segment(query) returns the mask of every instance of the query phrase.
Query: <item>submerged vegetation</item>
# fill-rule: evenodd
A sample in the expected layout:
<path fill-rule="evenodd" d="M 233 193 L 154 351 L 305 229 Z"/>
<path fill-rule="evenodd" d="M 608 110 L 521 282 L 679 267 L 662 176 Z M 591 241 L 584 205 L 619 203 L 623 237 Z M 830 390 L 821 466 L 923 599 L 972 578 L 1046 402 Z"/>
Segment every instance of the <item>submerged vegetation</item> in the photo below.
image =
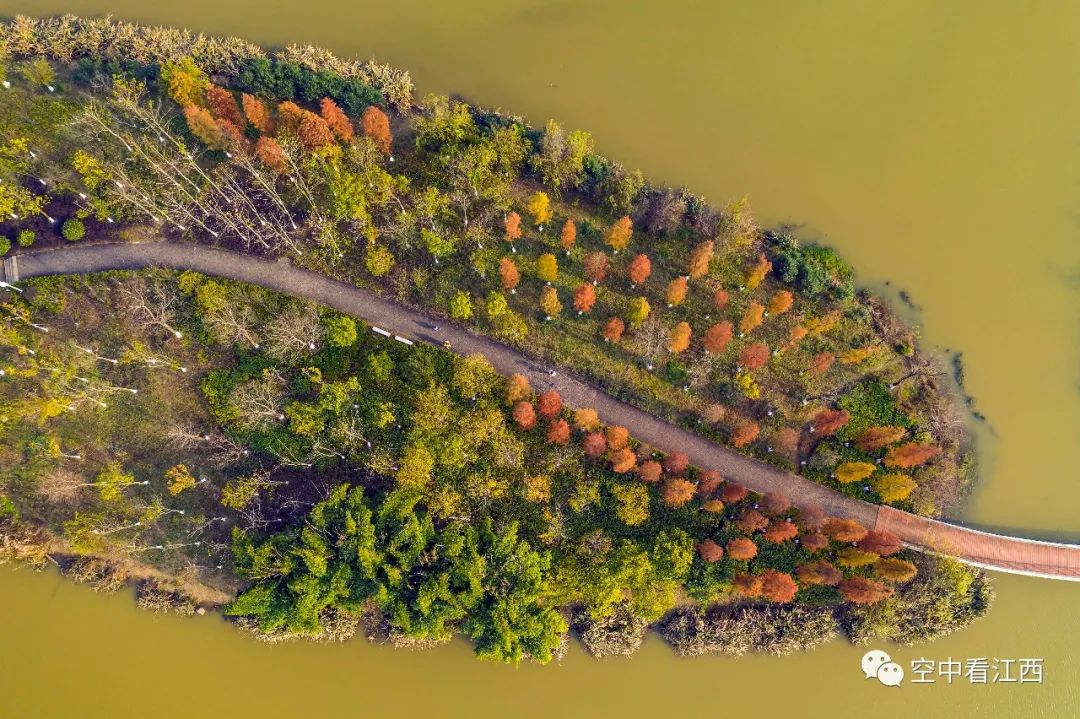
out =
<path fill-rule="evenodd" d="M 985 611 L 990 595 L 980 572 L 902 549 L 897 539 L 693 467 L 677 448 L 665 455 L 520 376 L 500 377 L 483 358 L 385 341 L 352 318 L 252 287 L 192 274 L 148 273 L 35 280 L 1 298 L 0 506 L 5 556 L 62 557 L 70 572 L 107 586 L 111 570 L 149 582 L 143 604 L 193 610 L 193 595 L 270 640 L 302 635 L 338 640 L 356 633 L 419 647 L 467 634 L 481 657 L 511 662 L 559 656 L 571 627 L 596 655 L 631 653 L 653 625 L 682 653 L 786 651 L 813 646 L 843 631 L 854 640 L 919 641 L 953 629 Z M 7 248 L 164 238 L 223 245 L 290 261 L 430 310 L 593 379 L 609 392 L 664 418 L 861 499 L 933 514 L 958 501 L 970 460 L 964 422 L 935 365 L 879 301 L 854 289 L 851 270 L 835 253 L 756 226 L 744 200 L 717 211 L 686 191 L 657 188 L 595 152 L 589 135 L 551 122 L 542 130 L 438 96 L 412 107 L 409 76 L 375 64 L 345 63 L 311 47 L 267 55 L 247 44 L 99 21 L 17 19 L 0 32 L 8 88 L 0 118 L 0 205 Z"/>

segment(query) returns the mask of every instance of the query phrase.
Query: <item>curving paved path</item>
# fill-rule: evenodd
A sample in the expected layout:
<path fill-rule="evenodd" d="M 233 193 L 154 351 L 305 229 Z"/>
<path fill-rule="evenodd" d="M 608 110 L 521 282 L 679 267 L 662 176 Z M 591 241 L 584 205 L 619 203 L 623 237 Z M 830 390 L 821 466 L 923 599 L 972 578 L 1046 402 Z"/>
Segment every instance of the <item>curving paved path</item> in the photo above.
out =
<path fill-rule="evenodd" d="M 827 514 L 856 520 L 867 527 L 889 531 L 919 551 L 950 555 L 972 565 L 1006 572 L 1080 581 L 1080 545 L 1061 544 L 988 534 L 854 499 L 794 474 L 750 458 L 655 417 L 610 396 L 582 380 L 562 373 L 552 377 L 548 368 L 509 347 L 373 293 L 282 262 L 197 245 L 166 242 L 122 244 L 92 244 L 26 253 L 5 260 L 0 279 L 9 282 L 45 275 L 76 274 L 155 267 L 185 270 L 246 282 L 328 306 L 409 340 L 438 344 L 449 341 L 455 351 L 464 354 L 482 353 L 501 374 L 523 373 L 537 389 L 556 388 L 570 407 L 593 407 L 606 423 L 624 425 L 635 438 L 661 449 L 685 452 L 695 466 L 716 470 L 758 492 L 781 491 L 797 505 L 818 504 Z"/>

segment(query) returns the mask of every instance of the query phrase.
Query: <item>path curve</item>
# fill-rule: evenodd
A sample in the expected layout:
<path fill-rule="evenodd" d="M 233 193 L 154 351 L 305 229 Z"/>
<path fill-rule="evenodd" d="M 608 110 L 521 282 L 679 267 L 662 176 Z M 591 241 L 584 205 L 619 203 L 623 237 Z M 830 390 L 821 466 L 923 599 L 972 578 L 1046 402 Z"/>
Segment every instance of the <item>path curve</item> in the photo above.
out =
<path fill-rule="evenodd" d="M 514 349 L 440 319 L 437 332 L 433 317 L 370 292 L 288 264 L 235 252 L 176 242 L 152 242 L 116 244 L 91 244 L 25 253 L 4 260 L 0 280 L 12 283 L 32 277 L 158 267 L 176 270 L 189 270 L 252 284 L 325 305 L 409 340 L 440 345 L 447 340 L 458 354 L 482 353 L 501 375 L 521 373 L 539 390 L 556 389 L 569 407 L 593 407 L 606 423 L 624 425 L 633 437 L 663 450 L 685 452 L 694 466 L 715 470 L 757 492 L 781 491 L 797 505 L 817 505 L 830 515 L 858 520 L 863 526 L 890 531 L 915 550 L 952 556 L 971 565 L 1012 573 L 1080 581 L 1080 546 L 990 534 L 860 501 L 787 471 L 750 458 L 657 418 L 607 394 L 583 380 L 561 372 L 552 378 L 547 367 Z"/>

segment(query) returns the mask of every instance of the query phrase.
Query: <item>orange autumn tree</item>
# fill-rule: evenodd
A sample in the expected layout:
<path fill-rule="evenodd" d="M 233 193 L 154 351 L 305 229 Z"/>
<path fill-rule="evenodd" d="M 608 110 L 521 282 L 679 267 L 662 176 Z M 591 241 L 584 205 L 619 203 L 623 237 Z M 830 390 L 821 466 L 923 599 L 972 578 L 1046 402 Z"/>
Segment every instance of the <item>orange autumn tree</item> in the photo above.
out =
<path fill-rule="evenodd" d="M 866 536 L 867 530 L 859 522 L 851 519 L 831 518 L 824 523 L 823 532 L 828 536 L 837 541 L 846 542 L 857 542 Z"/>
<path fill-rule="evenodd" d="M 630 449 L 626 447 L 609 452 L 609 457 L 611 464 L 611 470 L 616 473 L 622 474 L 628 472 L 634 468 L 636 464 L 636 457 Z"/>
<path fill-rule="evenodd" d="M 609 263 L 607 256 L 601 252 L 595 252 L 590 254 L 585 258 L 584 265 L 584 270 L 587 278 L 591 280 L 594 285 L 604 280 L 608 271 Z"/>
<path fill-rule="evenodd" d="M 798 589 L 794 580 L 789 574 L 770 569 L 765 571 L 760 575 L 762 580 L 762 596 L 773 603 L 789 603 L 795 598 Z"/>
<path fill-rule="evenodd" d="M 736 527 L 741 531 L 745 533 L 751 533 L 762 530 L 769 525 L 769 520 L 759 511 L 752 509 L 744 510 L 733 522 Z"/>
<path fill-rule="evenodd" d="M 593 431 L 600 427 L 600 421 L 596 410 L 589 408 L 580 408 L 574 411 L 574 424 L 580 429 L 586 431 Z"/>
<path fill-rule="evenodd" d="M 633 233 L 633 227 L 632 222 L 629 216 L 623 216 L 612 225 L 607 234 L 605 241 L 613 250 L 616 253 L 628 246 Z"/>
<path fill-rule="evenodd" d="M 590 312 L 596 301 L 596 295 L 593 285 L 589 283 L 584 283 L 576 287 L 573 293 L 573 303 L 574 307 L 580 314 Z"/>
<path fill-rule="evenodd" d="M 723 479 L 719 472 L 715 470 L 706 470 L 701 474 L 697 488 L 698 495 L 704 498 L 712 496 L 723 484 Z"/>
<path fill-rule="evenodd" d="M 570 428 L 568 423 L 563 419 L 558 419 L 549 423 L 548 431 L 546 437 L 548 443 L 554 445 L 565 445 L 569 442 L 570 436 Z"/>
<path fill-rule="evenodd" d="M 532 404 L 527 401 L 520 401 L 514 406 L 512 414 L 514 420 L 522 430 L 531 430 L 536 424 L 536 415 L 534 410 Z"/>
<path fill-rule="evenodd" d="M 277 107 L 277 113 L 278 117 L 277 128 L 278 133 L 296 133 L 306 111 L 295 103 L 291 101 L 281 101 Z"/>
<path fill-rule="evenodd" d="M 315 152 L 333 146 L 335 142 L 335 137 L 324 119 L 312 112 L 304 111 L 298 127 L 296 133 L 302 147 L 309 152 Z"/>
<path fill-rule="evenodd" d="M 763 320 L 765 307 L 756 301 L 752 301 L 740 320 L 739 327 L 740 335 L 744 335 L 752 331 L 761 325 Z"/>
<path fill-rule="evenodd" d="M 793 303 L 793 296 L 791 292 L 786 290 L 782 290 L 775 293 L 770 300 L 768 306 L 768 313 L 771 315 L 779 315 L 788 311 Z"/>
<path fill-rule="evenodd" d="M 734 577 L 732 581 L 732 585 L 736 592 L 743 597 L 752 598 L 760 596 L 762 592 L 763 580 L 761 576 L 743 573 Z M 729 557 L 731 553 L 729 549 Z"/>
<path fill-rule="evenodd" d="M 747 274 L 745 282 L 746 287 L 751 290 L 757 288 L 772 269 L 772 265 L 762 253 L 755 264 L 750 269 Z"/>
<path fill-rule="evenodd" d="M 247 123 L 245 117 L 231 92 L 224 88 L 212 84 L 206 90 L 206 105 L 215 118 L 229 122 L 241 129 L 245 127 Z"/>
<path fill-rule="evenodd" d="M 682 507 L 692 499 L 695 493 L 695 486 L 691 481 L 681 478 L 668 478 L 663 483 L 660 490 L 662 503 L 667 507 L 676 508 Z"/>
<path fill-rule="evenodd" d="M 904 468 L 909 468 L 921 465 L 940 454 L 940 449 L 932 444 L 913 442 L 907 443 L 889 448 L 884 461 L 885 466 L 893 469 Z"/>
<path fill-rule="evenodd" d="M 500 260 L 499 267 L 499 272 L 503 289 L 514 292 L 520 281 L 520 273 L 517 268 L 515 263 L 508 257 L 504 257 Z"/>
<path fill-rule="evenodd" d="M 568 255 L 576 242 L 577 231 L 575 222 L 572 218 L 568 218 L 565 222 L 562 229 L 560 239 L 560 245 L 565 251 Z"/>
<path fill-rule="evenodd" d="M 836 432 L 850 420 L 850 415 L 847 410 L 835 410 L 827 408 L 818 412 L 813 419 L 812 424 L 812 431 L 822 436 L 830 436 Z"/>
<path fill-rule="evenodd" d="M 688 288 L 686 277 L 678 276 L 669 283 L 666 294 L 666 301 L 669 307 L 677 306 L 682 304 L 686 297 Z"/>
<path fill-rule="evenodd" d="M 682 452 L 672 452 L 665 457 L 663 463 L 664 470 L 670 474 L 675 475 L 680 475 L 686 472 L 689 467 L 689 458 L 687 454 Z"/>
<path fill-rule="evenodd" d="M 387 156 L 391 155 L 393 139 L 388 116 L 378 107 L 370 105 L 363 112 L 361 116 L 361 127 L 364 136 L 371 139 L 382 153 Z"/>
<path fill-rule="evenodd" d="M 710 263 L 714 253 L 714 243 L 711 241 L 705 241 L 696 246 L 689 258 L 687 266 L 687 277 L 690 279 L 697 279 L 707 274 L 709 269 Z"/>
<path fill-rule="evenodd" d="M 611 317 L 605 325 L 603 331 L 603 336 L 606 342 L 618 342 L 621 338 L 625 329 L 625 324 L 619 317 Z"/>
<path fill-rule="evenodd" d="M 265 134 L 273 132 L 273 125 L 270 113 L 264 104 L 257 98 L 244 92 L 241 97 L 241 102 L 244 115 L 248 123 L 259 132 Z"/>
<path fill-rule="evenodd" d="M 687 322 L 683 321 L 678 323 L 672 331 L 668 346 L 669 351 L 676 354 L 683 352 L 689 347 L 692 333 L 691 327 Z"/>
<path fill-rule="evenodd" d="M 342 109 L 330 97 L 324 97 L 320 102 L 320 115 L 333 135 L 339 142 L 346 144 L 354 138 L 355 131 L 351 122 Z"/>
<path fill-rule="evenodd" d="M 511 211 L 504 220 L 504 239 L 511 244 L 522 237 L 521 222 L 521 216 L 515 211 Z"/>
<path fill-rule="evenodd" d="M 907 434 L 907 429 L 902 427 L 886 426 L 868 427 L 861 433 L 854 444 L 860 451 L 869 452 L 879 450 L 900 440 Z"/>
<path fill-rule="evenodd" d="M 858 548 L 863 551 L 872 553 L 880 556 L 885 557 L 895 554 L 900 551 L 903 547 L 901 540 L 893 534 L 883 530 L 869 530 L 866 535 L 857 544 Z"/>
<path fill-rule="evenodd" d="M 795 325 L 790 329 L 788 340 L 780 347 L 781 351 L 784 351 L 792 349 L 806 336 L 807 330 L 801 325 Z"/>
<path fill-rule="evenodd" d="M 760 432 L 760 428 L 758 424 L 751 420 L 744 420 L 737 425 L 732 434 L 731 441 L 733 445 L 738 448 L 745 447 L 755 440 Z"/>
<path fill-rule="evenodd" d="M 800 582 L 810 585 L 836 586 L 842 581 L 843 576 L 840 570 L 826 560 L 815 560 L 799 566 L 795 573 Z"/>
<path fill-rule="evenodd" d="M 521 401 L 527 400 L 532 396 L 532 391 L 528 379 L 523 375 L 515 373 L 508 379 L 506 394 L 506 403 L 511 406 Z"/>
<path fill-rule="evenodd" d="M 617 450 L 625 448 L 629 440 L 629 432 L 624 426 L 613 425 L 606 428 L 605 435 L 609 448 Z"/>
<path fill-rule="evenodd" d="M 866 360 L 877 354 L 878 350 L 877 346 L 870 345 L 845 351 L 838 356 L 841 363 L 846 365 L 857 364 Z"/>
<path fill-rule="evenodd" d="M 727 321 L 723 321 L 712 325 L 706 332 L 704 336 L 703 342 L 706 352 L 713 354 L 717 354 L 723 351 L 733 336 L 733 327 L 731 322 Z"/>
<path fill-rule="evenodd" d="M 726 547 L 727 554 L 733 559 L 745 561 L 752 559 L 757 555 L 757 547 L 753 541 L 748 538 L 742 537 L 735 537 L 729 541 Z"/>
<path fill-rule="evenodd" d="M 644 283 L 651 274 L 651 260 L 644 254 L 638 254 L 631 262 L 628 267 L 628 277 L 634 286 Z"/>
<path fill-rule="evenodd" d="M 773 522 L 768 526 L 763 534 L 764 539 L 775 544 L 779 544 L 792 539 L 798 534 L 798 529 L 794 523 L 782 520 L 778 520 Z"/>
<path fill-rule="evenodd" d="M 562 398 L 556 390 L 548 390 L 539 396 L 537 404 L 540 416 L 547 420 L 553 419 L 561 412 L 562 406 Z"/>
<path fill-rule="evenodd" d="M 770 356 L 770 352 L 767 345 L 759 342 L 745 346 L 739 355 L 739 365 L 746 370 L 753 371 L 765 366 L 768 361 Z"/>

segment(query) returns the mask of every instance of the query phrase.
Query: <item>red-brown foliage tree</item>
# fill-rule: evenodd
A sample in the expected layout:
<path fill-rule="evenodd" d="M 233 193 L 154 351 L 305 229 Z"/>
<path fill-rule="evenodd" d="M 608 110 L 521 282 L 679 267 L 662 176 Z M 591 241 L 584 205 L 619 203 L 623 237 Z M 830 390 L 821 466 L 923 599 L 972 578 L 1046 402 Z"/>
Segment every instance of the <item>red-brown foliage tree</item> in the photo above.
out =
<path fill-rule="evenodd" d="M 540 416 L 545 419 L 550 420 L 556 417 L 562 409 L 562 401 L 561 397 L 557 391 L 553 389 L 543 392 L 538 399 L 538 409 Z"/>
<path fill-rule="evenodd" d="M 561 231 L 560 242 L 561 247 L 568 252 L 576 243 L 576 238 L 577 234 L 576 225 L 572 218 L 568 218 L 565 222 Z"/>
<path fill-rule="evenodd" d="M 813 431 L 821 436 L 830 436 L 836 432 L 850 420 L 850 415 L 847 410 L 835 410 L 826 408 L 818 412 L 815 416 L 812 422 Z"/>
<path fill-rule="evenodd" d="M 824 560 L 815 560 L 799 566 L 796 570 L 796 577 L 805 584 L 816 585 L 836 586 L 842 581 L 843 575 L 834 565 Z"/>
<path fill-rule="evenodd" d="M 273 130 L 273 122 L 269 111 L 265 105 L 257 98 L 244 92 L 241 97 L 241 101 L 244 115 L 248 123 L 257 130 L 260 134 L 270 134 Z"/>
<path fill-rule="evenodd" d="M 384 155 L 390 156 L 392 149 L 392 143 L 393 139 L 387 114 L 377 107 L 371 104 L 363 112 L 361 116 L 361 125 L 364 136 L 370 138 Z"/>
<path fill-rule="evenodd" d="M 793 457 L 797 451 L 799 446 L 800 434 L 798 430 L 792 427 L 783 427 L 775 432 L 773 442 L 778 452 L 788 455 Z"/>
<path fill-rule="evenodd" d="M 898 552 L 903 548 L 901 540 L 893 534 L 883 530 L 869 530 L 865 536 L 859 541 L 857 545 L 859 549 L 879 555 L 883 557 L 889 556 Z"/>
<path fill-rule="evenodd" d="M 287 159 L 283 150 L 276 140 L 271 137 L 263 135 L 259 137 L 255 145 L 255 155 L 259 162 L 277 174 L 282 174 L 286 171 L 287 165 Z"/>
<path fill-rule="evenodd" d="M 247 152 L 250 143 L 240 128 L 231 122 L 220 118 L 217 122 L 222 138 L 222 145 L 224 150 L 235 152 Z"/>
<path fill-rule="evenodd" d="M 737 425 L 732 434 L 731 441 L 733 445 L 738 448 L 745 447 L 755 440 L 760 432 L 760 428 L 758 424 L 751 420 L 744 420 Z"/>
<path fill-rule="evenodd" d="M 514 420 L 522 430 L 531 430 L 536 424 L 536 414 L 532 404 L 526 401 L 521 401 L 514 406 L 512 414 Z"/>
<path fill-rule="evenodd" d="M 829 518 L 824 525 L 823 530 L 825 534 L 838 541 L 847 542 L 858 542 L 866 536 L 867 532 L 866 528 L 854 519 Z"/>
<path fill-rule="evenodd" d="M 731 322 L 727 321 L 722 321 L 711 326 L 706 332 L 704 336 L 703 343 L 706 351 L 711 354 L 717 354 L 723 351 L 731 339 L 733 334 L 733 327 Z"/>
<path fill-rule="evenodd" d="M 586 276 L 595 284 L 597 284 L 605 279 L 609 266 L 609 261 L 607 255 L 602 252 L 595 252 L 588 255 L 584 261 L 584 269 Z"/>
<path fill-rule="evenodd" d="M 907 434 L 907 429 L 901 427 L 887 426 L 869 427 L 861 433 L 855 443 L 857 448 L 865 452 L 870 452 L 879 450 L 902 439 Z"/>
<path fill-rule="evenodd" d="M 823 352 L 812 356 L 808 369 L 811 374 L 818 375 L 824 374 L 835 362 L 835 355 L 828 352 Z"/>
<path fill-rule="evenodd" d="M 570 425 L 563 419 L 558 419 L 549 423 L 546 438 L 549 444 L 558 445 L 565 445 L 569 442 L 570 436 Z"/>
<path fill-rule="evenodd" d="M 611 463 L 611 470 L 617 473 L 625 473 L 631 471 L 636 466 L 636 455 L 628 448 L 624 447 L 610 452 L 609 456 Z"/>
<path fill-rule="evenodd" d="M 715 470 L 707 470 L 702 473 L 698 482 L 697 491 L 699 496 L 705 498 L 711 497 L 719 490 L 723 483 L 722 478 L 719 472 Z"/>
<path fill-rule="evenodd" d="M 629 431 L 623 426 L 613 425 L 606 428 L 606 438 L 608 445 L 611 449 L 621 449 L 626 447 L 629 439 Z"/>
<path fill-rule="evenodd" d="M 297 129 L 297 137 L 302 147 L 309 152 L 314 152 L 334 145 L 334 136 L 325 120 L 317 114 L 305 111 Z"/>
<path fill-rule="evenodd" d="M 757 547 L 755 543 L 748 538 L 742 537 L 735 537 L 728 541 L 726 548 L 727 554 L 732 558 L 738 560 L 749 560 L 754 558 L 757 553 Z"/>
<path fill-rule="evenodd" d="M 892 447 L 888 451 L 884 460 L 885 467 L 893 468 L 908 468 L 921 465 L 940 454 L 940 449 L 934 445 L 914 442 L 908 442 L 901 445 Z"/>
<path fill-rule="evenodd" d="M 244 128 L 247 124 L 246 118 L 240 109 L 232 93 L 227 89 L 214 85 L 210 85 L 206 93 L 207 106 L 215 118 L 229 122 L 238 128 Z"/>
<path fill-rule="evenodd" d="M 734 525 L 741 531 L 745 533 L 752 533 L 756 531 L 762 530 L 769 524 L 769 520 L 759 511 L 752 509 L 748 509 L 743 511 L 739 517 L 734 521 Z"/>
<path fill-rule="evenodd" d="M 583 444 L 584 453 L 589 457 L 594 459 L 603 455 L 607 448 L 607 442 L 602 432 L 591 432 L 584 437 Z"/>
<path fill-rule="evenodd" d="M 638 254 L 630 263 L 628 267 L 628 277 L 632 284 L 637 285 L 646 281 L 651 273 L 651 260 L 644 254 Z"/>
<path fill-rule="evenodd" d="M 689 465 L 689 458 L 687 454 L 680 452 L 673 452 L 665 457 L 663 463 L 664 470 L 673 475 L 680 475 L 685 472 Z"/>
<path fill-rule="evenodd" d="M 796 596 L 798 588 L 794 580 L 789 574 L 770 569 L 765 571 L 760 575 L 762 579 L 762 596 L 772 602 L 777 603 L 787 603 L 792 601 Z"/>
<path fill-rule="evenodd" d="M 749 598 L 757 597 L 761 595 L 762 591 L 763 580 L 761 576 L 746 574 L 741 574 L 734 577 L 732 581 L 733 588 L 742 596 Z M 730 543 L 728 553 L 730 554 Z"/>
<path fill-rule="evenodd" d="M 874 604 L 892 595 L 894 590 L 878 582 L 861 577 L 853 577 L 840 582 L 839 589 L 844 600 L 856 604 Z"/>
<path fill-rule="evenodd" d="M 723 557 L 724 552 L 723 547 L 711 539 L 705 539 L 697 545 L 697 551 L 700 558 L 704 561 L 711 563 L 718 561 Z"/>
<path fill-rule="evenodd" d="M 661 486 L 661 500 L 665 506 L 673 508 L 682 507 L 692 499 L 695 493 L 695 485 L 688 480 L 681 478 L 673 477 L 665 479 Z"/>
<path fill-rule="evenodd" d="M 507 257 L 503 257 L 500 261 L 499 266 L 499 272 L 503 289 L 506 290 L 512 290 L 516 288 L 520 281 L 520 273 L 513 260 Z"/>
<path fill-rule="evenodd" d="M 770 353 L 768 346 L 764 343 L 758 342 L 749 345 L 743 348 L 739 355 L 739 365 L 745 369 L 751 371 L 759 369 L 764 366 L 769 361 Z"/>
<path fill-rule="evenodd" d="M 648 460 L 638 465 L 637 472 L 642 481 L 649 483 L 654 483 L 658 482 L 662 474 L 662 469 L 660 464 L 653 460 Z"/>
<path fill-rule="evenodd" d="M 504 221 L 504 239 L 508 242 L 512 243 L 522 236 L 521 223 L 521 216 L 515 211 L 511 211 L 506 217 Z"/>
<path fill-rule="evenodd" d="M 749 494 L 749 490 L 744 486 L 734 481 L 728 480 L 723 485 L 720 491 L 720 498 L 727 504 L 734 504 L 746 498 Z"/>
<path fill-rule="evenodd" d="M 625 324 L 619 317 L 611 317 L 604 326 L 603 335 L 606 342 L 618 342 L 621 338 L 625 329 Z"/>
<path fill-rule="evenodd" d="M 333 135 L 339 142 L 346 144 L 354 138 L 355 132 L 352 123 L 342 109 L 330 97 L 324 97 L 320 102 L 320 114 Z"/>
<path fill-rule="evenodd" d="M 782 515 L 791 507 L 791 501 L 781 492 L 774 490 L 768 492 L 763 496 L 760 504 L 763 511 L 767 514 L 774 517 Z"/>
<path fill-rule="evenodd" d="M 730 295 L 728 291 L 722 288 L 715 290 L 713 297 L 714 304 L 717 309 L 720 310 L 724 309 L 730 300 Z"/>
<path fill-rule="evenodd" d="M 799 541 L 802 546 L 808 551 L 813 552 L 819 551 L 825 548 L 829 545 L 829 541 L 826 536 L 818 532 L 810 532 L 800 536 Z"/>
<path fill-rule="evenodd" d="M 796 520 L 799 526 L 803 529 L 809 531 L 815 531 L 821 529 L 824 525 L 827 518 L 824 512 L 819 506 L 812 504 L 807 504 L 799 508 Z"/>
<path fill-rule="evenodd" d="M 581 313 L 585 313 L 589 312 L 596 302 L 596 295 L 593 285 L 589 283 L 584 283 L 576 287 L 573 293 L 573 306 Z"/>
<path fill-rule="evenodd" d="M 688 289 L 688 283 L 685 277 L 679 276 L 674 279 L 669 283 L 666 294 L 666 303 L 670 306 L 677 306 L 682 304 L 686 297 Z"/>
<path fill-rule="evenodd" d="M 764 530 L 763 537 L 768 541 L 778 544 L 794 539 L 798 532 L 796 525 L 792 522 L 784 520 L 775 520 Z"/>

